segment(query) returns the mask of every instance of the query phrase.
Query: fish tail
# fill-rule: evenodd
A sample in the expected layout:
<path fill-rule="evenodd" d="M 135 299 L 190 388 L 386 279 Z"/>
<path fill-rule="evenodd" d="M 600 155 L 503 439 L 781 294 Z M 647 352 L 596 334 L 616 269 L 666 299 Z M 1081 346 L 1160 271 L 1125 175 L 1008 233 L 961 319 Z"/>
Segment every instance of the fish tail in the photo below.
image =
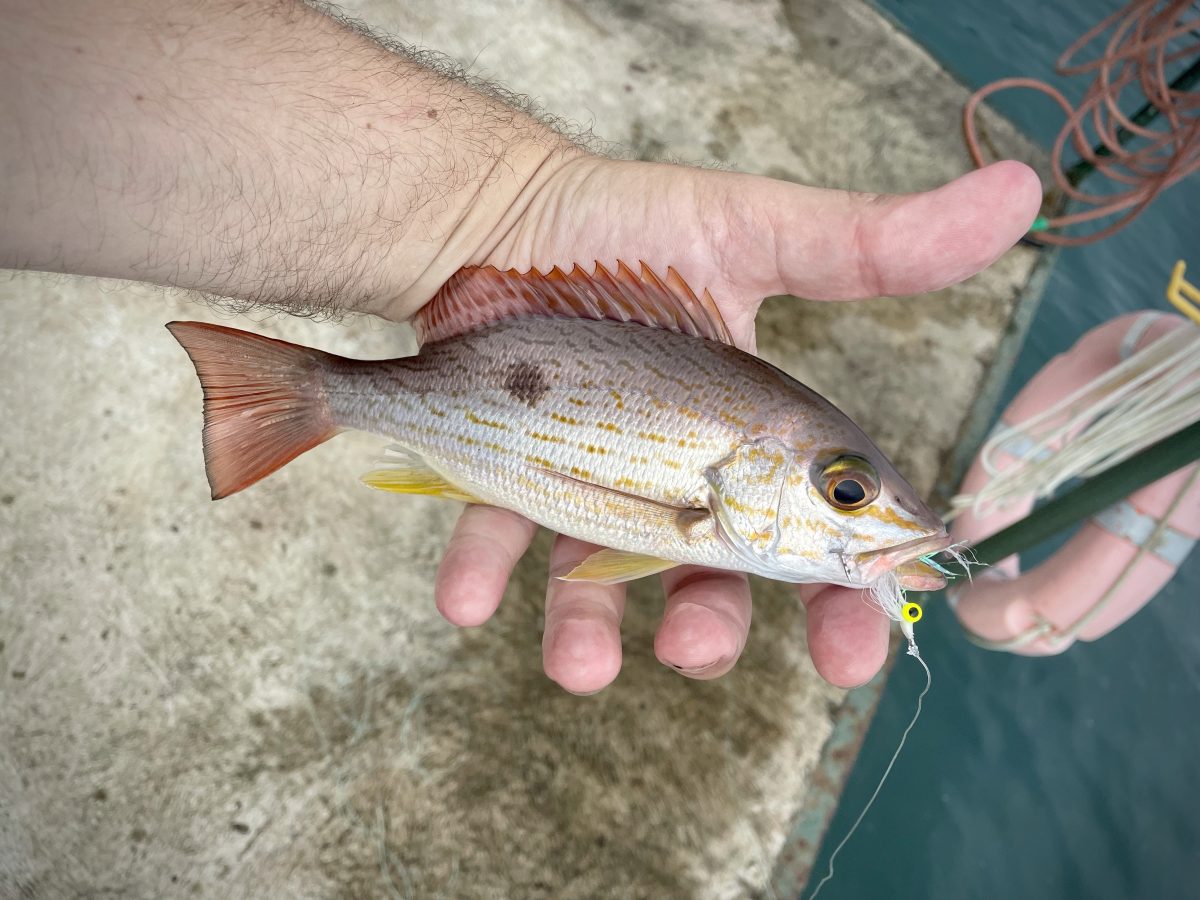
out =
<path fill-rule="evenodd" d="M 254 484 L 304 452 L 324 442 L 339 431 L 322 386 L 326 374 L 341 358 L 313 349 L 219 325 L 196 322 L 171 322 L 166 326 L 188 354 L 195 367 L 204 393 L 203 447 L 206 471 L 213 499 L 221 499 Z"/>

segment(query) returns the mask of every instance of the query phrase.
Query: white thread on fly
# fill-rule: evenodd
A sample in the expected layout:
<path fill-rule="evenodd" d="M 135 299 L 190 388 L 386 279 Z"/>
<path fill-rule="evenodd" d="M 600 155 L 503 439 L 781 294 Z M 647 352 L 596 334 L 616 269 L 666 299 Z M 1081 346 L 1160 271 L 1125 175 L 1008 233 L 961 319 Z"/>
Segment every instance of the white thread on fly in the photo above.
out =
<path fill-rule="evenodd" d="M 912 625 L 920 619 L 921 611 L 918 604 L 906 602 L 906 592 L 896 574 L 888 573 L 869 586 L 864 596 L 864 600 L 884 613 L 889 619 L 898 622 L 905 637 L 911 644 L 913 640 Z M 957 577 L 959 573 L 938 562 L 936 556 L 944 553 L 952 559 L 971 581 L 970 567 L 980 565 L 964 542 L 950 546 L 936 553 L 920 557 L 921 561 L 948 578 Z"/>

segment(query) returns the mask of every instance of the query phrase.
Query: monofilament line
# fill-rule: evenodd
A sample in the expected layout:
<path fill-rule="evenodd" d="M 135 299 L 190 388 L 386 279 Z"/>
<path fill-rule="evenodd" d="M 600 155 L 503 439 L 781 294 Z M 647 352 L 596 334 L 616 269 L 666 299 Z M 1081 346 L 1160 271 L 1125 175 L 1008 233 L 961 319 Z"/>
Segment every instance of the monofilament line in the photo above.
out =
<path fill-rule="evenodd" d="M 849 830 L 830 855 L 827 873 L 816 886 L 808 900 L 814 900 L 834 875 L 834 866 L 836 858 L 858 828 L 880 793 L 922 711 L 923 699 L 931 688 L 931 672 L 922 658 L 915 643 L 910 641 L 908 647 L 907 653 L 915 658 L 925 671 L 926 679 L 925 686 L 918 696 L 914 715 L 905 729 L 899 742 L 872 795 Z"/>

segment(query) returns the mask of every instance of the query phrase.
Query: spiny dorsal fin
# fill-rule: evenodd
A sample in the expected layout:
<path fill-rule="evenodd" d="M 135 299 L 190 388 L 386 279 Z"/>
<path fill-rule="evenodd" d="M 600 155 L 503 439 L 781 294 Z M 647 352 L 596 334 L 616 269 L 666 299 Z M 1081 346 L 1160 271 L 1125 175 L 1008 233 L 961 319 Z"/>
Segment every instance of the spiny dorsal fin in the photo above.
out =
<path fill-rule="evenodd" d="M 440 341 L 499 321 L 526 316 L 553 316 L 635 322 L 728 344 L 734 343 L 720 313 L 707 289 L 699 298 L 673 268 L 668 267 L 665 281 L 655 274 L 645 262 L 640 262 L 640 274 L 619 260 L 615 275 L 597 261 L 590 275 L 577 263 L 568 274 L 557 266 L 545 274 L 533 268 L 523 274 L 514 269 L 503 271 L 493 267 L 465 267 L 456 272 L 412 321 L 422 344 Z"/>

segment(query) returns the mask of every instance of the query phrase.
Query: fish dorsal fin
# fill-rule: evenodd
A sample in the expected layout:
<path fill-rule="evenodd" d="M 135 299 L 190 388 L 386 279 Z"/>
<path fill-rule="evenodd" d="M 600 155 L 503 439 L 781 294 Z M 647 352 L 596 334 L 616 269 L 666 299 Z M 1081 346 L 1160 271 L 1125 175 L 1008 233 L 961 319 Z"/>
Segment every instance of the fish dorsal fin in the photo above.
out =
<path fill-rule="evenodd" d="M 421 344 L 436 342 L 500 321 L 527 316 L 551 316 L 638 323 L 729 344 L 734 343 L 724 321 L 707 289 L 699 298 L 673 267 L 668 267 L 666 279 L 659 278 L 644 261 L 637 272 L 618 260 L 615 275 L 598 261 L 590 275 L 577 263 L 568 274 L 557 266 L 545 274 L 535 269 L 522 273 L 514 269 L 503 271 L 493 267 L 465 267 L 457 271 L 412 320 Z"/>

